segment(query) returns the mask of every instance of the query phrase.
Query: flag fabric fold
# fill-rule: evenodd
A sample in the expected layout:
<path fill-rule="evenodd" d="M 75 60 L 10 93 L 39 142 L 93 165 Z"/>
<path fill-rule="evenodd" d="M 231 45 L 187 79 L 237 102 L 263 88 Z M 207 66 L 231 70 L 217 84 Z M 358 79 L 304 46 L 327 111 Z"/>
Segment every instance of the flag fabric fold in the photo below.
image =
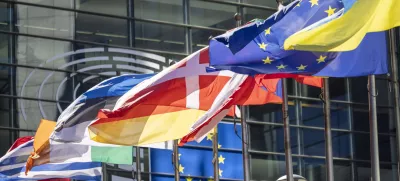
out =
<path fill-rule="evenodd" d="M 335 17 L 331 18 L 325 18 L 313 24 L 294 34 L 284 41 L 284 48 L 288 50 L 297 49 L 295 50 L 316 51 L 350 51 L 355 49 L 359 46 L 363 39 L 367 38 L 367 33 L 384 31 L 395 27 L 400 26 L 400 1 L 396 0 L 343 0 L 344 6 L 343 12 L 337 13 Z"/>
<path fill-rule="evenodd" d="M 210 42 L 210 64 L 209 71 L 224 70 L 230 70 L 237 73 L 248 74 L 267 74 L 266 77 L 280 78 L 289 77 L 302 80 L 301 75 L 328 77 L 344 77 L 361 76 L 373 74 L 383 74 L 387 73 L 387 51 L 386 38 L 383 32 L 368 34 L 363 40 L 356 50 L 345 52 L 312 52 L 308 51 L 284 50 L 283 46 L 286 39 L 295 33 L 313 24 L 326 17 L 332 17 L 344 7 L 343 3 L 337 0 L 313 1 L 300 1 L 298 0 L 288 5 L 284 8 L 265 20 L 258 20 L 230 31 L 214 38 Z"/>
<path fill-rule="evenodd" d="M 58 178 L 68 178 L 80 180 L 98 180 L 100 181 L 102 176 L 101 163 L 97 162 L 88 162 L 80 161 L 67 163 L 47 164 L 42 165 L 34 168 L 30 171 L 28 175 L 25 175 L 25 171 L 26 169 L 25 164 L 28 157 L 30 156 L 33 149 L 34 140 L 33 137 L 23 137 L 18 139 L 17 139 L 13 145 L 10 149 L 4 156 L 0 158 L 0 180 L 12 181 L 23 180 L 36 180 Z"/>
<path fill-rule="evenodd" d="M 173 65 L 159 73 L 153 77 L 133 88 L 120 98 L 117 102 L 113 110 L 102 110 L 99 114 L 99 119 L 90 125 L 89 128 L 92 139 L 98 142 L 125 145 L 139 145 L 148 144 L 181 138 L 200 125 L 206 120 L 213 119 L 218 122 L 234 108 L 232 105 L 225 107 L 223 112 L 216 114 L 217 111 L 233 93 L 237 91 L 237 88 L 245 82 L 252 79 L 248 75 L 236 74 L 230 71 L 223 71 L 207 72 L 205 68 L 209 66 L 209 57 L 208 46 L 194 53 L 178 63 Z M 254 104 L 262 104 L 270 102 L 277 102 L 276 99 L 270 99 L 274 93 L 264 89 L 263 95 L 259 90 L 258 95 L 249 96 L 247 100 L 243 100 L 243 103 Z M 253 81 L 253 89 L 255 82 Z"/>

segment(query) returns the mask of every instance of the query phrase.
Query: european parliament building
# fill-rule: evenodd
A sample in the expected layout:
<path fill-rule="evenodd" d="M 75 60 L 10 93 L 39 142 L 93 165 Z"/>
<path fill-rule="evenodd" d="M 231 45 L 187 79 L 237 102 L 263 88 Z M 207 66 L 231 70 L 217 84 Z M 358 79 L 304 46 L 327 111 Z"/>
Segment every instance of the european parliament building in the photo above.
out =
<path fill-rule="evenodd" d="M 178 61 L 193 52 L 207 46 L 209 37 L 218 35 L 235 27 L 234 13 L 241 13 L 243 22 L 258 18 L 267 18 L 276 11 L 276 0 L 0 0 L 0 154 L 4 154 L 18 137 L 33 135 L 41 119 L 56 120 L 60 113 L 78 96 L 101 81 L 110 77 L 130 73 L 138 74 L 158 72 L 169 66 L 174 61 Z M 367 81 L 367 77 L 355 78 L 330 78 L 333 163 L 335 181 L 369 181 L 371 176 L 370 139 Z M 290 131 L 294 173 L 303 176 L 309 181 L 326 181 L 324 123 L 323 104 L 319 97 L 322 90 L 288 80 Z M 133 180 L 140 172 L 142 180 L 163 181 L 174 180 L 174 169 L 178 169 L 182 180 L 192 181 L 209 180 L 213 175 L 212 152 L 212 139 L 208 137 L 199 143 L 191 143 L 179 148 L 179 167 L 172 166 L 172 151 L 143 148 L 137 150 L 139 157 L 132 165 L 104 165 L 104 180 L 111 181 Z M 247 121 L 249 141 L 244 143 L 249 147 L 249 171 L 251 180 L 274 181 L 285 174 L 284 140 L 281 105 L 270 104 L 266 105 L 248 107 Z M 398 181 L 396 127 L 394 116 L 394 104 L 392 80 L 390 75 L 378 75 L 376 82 L 377 90 L 380 172 L 381 181 Z M 218 144 L 219 150 L 219 172 L 221 180 L 243 180 L 241 126 L 233 124 L 234 119 L 226 119 L 219 126 Z M 400 34 L 397 30 L 396 39 L 398 47 Z"/>

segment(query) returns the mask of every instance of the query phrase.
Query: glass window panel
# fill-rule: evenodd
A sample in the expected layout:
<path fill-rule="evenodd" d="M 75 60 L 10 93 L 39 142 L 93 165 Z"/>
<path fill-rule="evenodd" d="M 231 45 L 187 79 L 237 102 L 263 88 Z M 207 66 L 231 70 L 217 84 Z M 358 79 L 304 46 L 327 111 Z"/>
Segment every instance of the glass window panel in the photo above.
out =
<path fill-rule="evenodd" d="M 190 0 L 190 23 L 195 25 L 199 25 L 209 27 L 224 29 L 231 29 L 235 27 L 235 21 L 233 17 L 237 10 L 235 6 L 228 5 L 210 2 L 206 2 L 197 0 Z"/>
<path fill-rule="evenodd" d="M 249 106 L 249 120 L 252 121 L 270 122 L 279 123 L 283 123 L 282 116 L 282 105 L 280 104 L 266 104 L 264 105 L 259 105 Z M 289 116 L 290 124 L 295 124 L 296 120 L 296 115 L 295 111 L 296 111 L 293 101 L 289 101 L 289 108 L 288 112 Z"/>
<path fill-rule="evenodd" d="M 376 78 L 376 90 L 378 95 L 377 96 L 377 105 L 379 105 L 388 106 L 393 105 L 393 100 L 389 99 L 392 97 L 389 95 L 393 93 L 389 91 L 390 82 L 386 79 L 380 79 Z"/>
<path fill-rule="evenodd" d="M 350 162 L 346 161 L 339 161 L 335 160 L 333 161 L 334 167 L 334 176 L 335 180 L 346 181 L 352 181 L 351 164 Z"/>
<path fill-rule="evenodd" d="M 399 180 L 395 178 L 397 178 L 397 170 L 396 165 L 385 164 L 381 164 L 380 167 L 380 179 L 383 181 L 396 181 Z"/>
<path fill-rule="evenodd" d="M 67 42 L 38 38 L 29 37 L 25 36 L 18 36 L 16 41 L 17 63 L 20 64 L 35 66 L 41 66 L 49 68 L 60 68 L 64 65 L 70 61 L 69 56 L 61 56 L 54 59 L 55 56 L 71 51 L 71 43 Z"/>
<path fill-rule="evenodd" d="M 357 131 L 362 131 L 369 132 L 369 110 L 368 106 L 359 106 L 353 105 L 352 107 L 353 123 L 353 129 Z M 391 118 L 389 114 L 389 112 L 393 110 L 392 109 L 386 108 L 382 108 L 378 107 L 377 110 L 377 120 L 379 124 L 378 125 L 378 132 L 381 133 L 390 133 L 390 131 L 394 129 L 394 125 L 390 124 Z"/>
<path fill-rule="evenodd" d="M 67 101 L 72 101 L 72 94 L 73 86 L 71 86 L 72 80 L 70 77 L 70 74 L 62 72 L 54 72 L 42 70 L 38 70 L 32 69 L 27 68 L 17 67 L 17 74 L 16 85 L 19 96 L 37 98 L 43 99 L 60 100 L 61 98 Z"/>
<path fill-rule="evenodd" d="M 113 0 L 112 3 L 108 0 L 75 0 L 76 5 L 76 9 L 84 11 L 88 11 L 114 15 L 127 16 L 127 0 Z"/>
<path fill-rule="evenodd" d="M 360 162 L 356 162 L 355 166 L 356 166 L 357 175 L 356 176 L 358 181 L 370 181 L 371 179 L 371 164 L 369 163 Z M 397 170 L 394 166 L 387 164 L 381 164 L 380 167 L 380 179 L 383 181 L 396 181 Z"/>
<path fill-rule="evenodd" d="M 350 146 L 351 148 L 350 141 L 350 135 L 348 132 L 344 132 L 332 131 L 332 145 L 333 157 L 349 158 L 351 157 Z"/>
<path fill-rule="evenodd" d="M 308 129 L 300 129 L 302 130 L 303 138 L 303 144 L 304 154 L 307 155 L 311 155 L 324 156 L 325 154 L 325 144 L 324 131 L 320 130 Z"/>
<path fill-rule="evenodd" d="M 347 93 L 346 92 L 346 86 L 345 79 L 341 78 L 329 78 L 329 83 L 330 99 L 333 100 L 346 100 Z M 321 94 L 322 93 L 320 88 L 315 87 L 302 84 L 300 84 L 300 95 L 304 97 L 308 97 L 319 98 Z"/>
<path fill-rule="evenodd" d="M 129 42 L 128 39 L 128 20 L 122 19 L 112 18 L 108 17 L 91 15 L 82 13 L 77 13 L 75 23 L 75 30 L 76 28 L 75 38 L 81 40 L 94 42 L 108 44 L 118 45 L 122 45 L 127 46 Z"/>
<path fill-rule="evenodd" d="M 183 23 L 183 11 L 182 0 L 164 0 L 160 1 L 138 0 L 134 0 L 134 14 L 136 18 L 160 20 L 165 21 L 177 23 Z M 189 3 L 192 1 L 188 1 Z"/>
<path fill-rule="evenodd" d="M 254 19 L 266 19 L 274 13 L 277 11 L 265 10 L 267 9 L 262 9 L 248 8 L 247 7 L 243 8 L 243 10 L 244 15 L 243 18 L 244 22 L 248 22 Z M 274 8 L 276 7 L 276 2 L 275 2 L 272 0 L 270 1 L 275 3 Z"/>
<path fill-rule="evenodd" d="M 274 181 L 283 176 L 286 174 L 285 163 L 285 157 L 280 155 L 261 155 L 251 154 L 250 157 L 251 180 L 261 180 Z M 295 174 L 299 174 L 299 165 L 297 157 L 293 157 L 293 173 Z"/>
<path fill-rule="evenodd" d="M 6 32 L 9 28 L 9 15 L 8 17 L 10 10 L 9 12 L 8 4 L 6 3 L 0 3 L 0 30 L 6 30 Z"/>
<path fill-rule="evenodd" d="M 379 157 L 381 162 L 392 162 L 396 163 L 397 162 L 396 157 L 397 159 L 396 152 L 397 154 L 396 147 L 396 140 L 394 136 L 380 135 L 379 134 L 378 139 L 379 153 Z"/>
<path fill-rule="evenodd" d="M 354 133 L 354 140 L 353 144 L 354 148 L 354 158 L 357 160 L 370 160 L 370 135 L 368 134 L 358 133 Z"/>
<path fill-rule="evenodd" d="M 157 50 L 172 52 L 185 53 L 185 29 L 181 27 L 166 25 L 150 23 L 140 22 L 136 21 L 135 24 L 134 47 L 141 48 Z"/>
<path fill-rule="evenodd" d="M 305 171 L 303 176 L 309 180 L 326 180 L 325 167 L 325 160 L 323 159 L 305 158 L 303 158 L 304 169 Z"/>
<path fill-rule="evenodd" d="M 284 133 L 283 126 L 261 125 L 250 124 L 249 128 L 250 138 L 250 148 L 254 150 L 270 152 L 277 152 L 284 153 Z M 297 129 L 295 128 L 290 128 L 290 137 L 292 148 L 292 153 L 294 154 L 298 153 L 297 134 Z"/>
<path fill-rule="evenodd" d="M 350 88 L 351 94 L 351 101 L 354 102 L 364 103 L 368 103 L 368 91 L 367 89 L 368 77 L 364 76 L 365 77 L 358 77 L 350 78 L 350 82 L 351 90 Z"/>
<path fill-rule="evenodd" d="M 74 0 L 34 0 L 36 1 L 28 0 L 18 0 L 16 1 L 22 2 L 33 3 L 43 5 L 58 7 L 69 8 L 73 9 L 74 7 Z"/>
<path fill-rule="evenodd" d="M 11 138 L 10 137 L 12 133 L 11 133 L 12 131 L 4 129 L 1 129 L 0 132 L 0 138 L 1 136 L 0 143 L 0 155 L 4 155 L 10 147 L 12 144 Z"/>
<path fill-rule="evenodd" d="M 25 129 L 36 130 L 39 124 L 41 119 L 56 120 L 60 114 L 59 110 L 58 112 L 57 104 L 53 102 L 37 101 L 21 99 L 19 99 L 18 102 L 18 118 L 17 122 L 19 126 L 19 128 Z"/>
<path fill-rule="evenodd" d="M 69 39 L 73 39 L 74 31 L 74 24 L 75 14 L 74 12 L 64 11 L 46 8 L 22 5 L 16 4 L 16 19 L 15 28 L 19 33 L 23 33 L 37 35 Z M 104 27 L 104 24 L 100 24 Z"/>
<path fill-rule="evenodd" d="M 325 124 L 324 119 L 323 103 L 321 102 L 309 101 L 302 101 L 301 107 L 302 106 L 301 121 L 303 125 L 310 126 L 324 127 Z M 344 104 L 332 103 L 331 104 L 331 128 L 347 129 L 349 128 L 348 111 L 348 106 Z"/>
<path fill-rule="evenodd" d="M 210 36 L 214 37 L 224 33 L 225 32 L 209 30 L 199 29 L 191 29 L 192 41 L 192 51 L 194 52 L 209 45 L 209 38 Z"/>
<path fill-rule="evenodd" d="M 3 63 L 11 63 L 8 55 L 9 49 L 8 50 L 9 44 L 9 39 L 10 35 L 2 34 L 0 34 L 0 62 Z M 0 70 L 2 71 L 4 70 L 2 66 Z M 2 76 L 6 75 L 8 74 L 1 74 Z M 4 68 L 6 68 L 5 66 Z"/>
<path fill-rule="evenodd" d="M 10 114 L 12 113 L 12 109 L 10 109 L 11 105 L 11 103 L 12 99 L 4 97 L 0 97 L 0 117 L 2 118 L 0 122 L 0 127 L 12 127 L 11 120 L 10 119 L 11 115 Z"/>
<path fill-rule="evenodd" d="M 325 156 L 325 135 L 323 130 L 307 129 L 302 129 L 303 133 L 303 144 L 304 154 L 307 155 Z M 342 132 L 332 131 L 332 146 L 333 156 L 335 157 L 350 158 L 350 136 L 347 132 Z"/>

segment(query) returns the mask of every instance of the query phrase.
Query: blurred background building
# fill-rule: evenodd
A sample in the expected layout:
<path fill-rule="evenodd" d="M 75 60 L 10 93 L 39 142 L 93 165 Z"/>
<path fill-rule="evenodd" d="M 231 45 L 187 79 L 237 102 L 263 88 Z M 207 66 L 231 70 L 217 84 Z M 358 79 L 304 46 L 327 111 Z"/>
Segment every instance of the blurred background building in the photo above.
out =
<path fill-rule="evenodd" d="M 266 18 L 276 11 L 276 0 L 0 0 L 0 154 L 4 154 L 16 138 L 34 134 L 41 118 L 56 120 L 61 111 L 67 107 L 75 98 L 92 86 L 109 77 L 129 73 L 147 73 L 158 72 L 168 66 L 171 61 L 178 61 L 193 52 L 207 46 L 209 36 L 215 36 L 235 27 L 234 14 L 238 12 L 242 14 L 244 22 L 257 18 Z M 370 181 L 369 129 L 367 77 L 345 79 L 330 79 L 330 84 L 334 165 L 335 180 L 346 181 Z M 319 98 L 321 90 L 299 84 L 290 80 L 288 90 L 291 139 L 293 154 L 294 173 L 301 175 L 311 181 L 325 181 L 325 150 L 324 127 L 322 103 Z M 259 180 L 274 181 L 285 174 L 282 115 L 280 105 L 249 106 L 248 122 L 250 140 L 249 145 L 251 180 Z M 377 76 L 378 102 L 379 145 L 381 168 L 381 180 L 392 181 L 397 180 L 396 145 L 395 137 L 396 129 L 393 119 L 393 100 L 389 76 Z M 142 176 L 143 180 L 172 180 L 173 170 L 172 166 L 170 153 L 140 148 Z M 220 152 L 227 155 L 221 180 L 240 180 L 241 162 L 229 162 L 229 158 L 241 160 L 240 138 L 236 137 L 231 119 L 226 119 L 221 132 L 221 138 L 228 135 L 234 139 L 225 143 L 221 140 Z M 107 165 L 106 180 L 132 180 L 132 165 Z M 205 180 L 209 177 L 207 169 L 212 167 L 212 163 L 195 167 L 197 175 L 190 175 L 190 164 L 186 166 L 182 179 Z M 211 141 L 206 139 L 201 144 L 194 143 L 182 148 L 182 157 L 186 149 L 205 151 L 197 154 L 211 154 Z M 170 168 L 166 170 L 157 170 L 161 163 Z M 397 43 L 400 34 L 397 30 Z"/>

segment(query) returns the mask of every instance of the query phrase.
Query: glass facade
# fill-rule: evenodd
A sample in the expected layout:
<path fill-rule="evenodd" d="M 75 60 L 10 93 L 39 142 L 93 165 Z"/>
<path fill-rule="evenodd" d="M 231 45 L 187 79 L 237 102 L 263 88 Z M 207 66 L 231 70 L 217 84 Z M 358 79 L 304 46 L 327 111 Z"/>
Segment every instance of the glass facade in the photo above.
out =
<path fill-rule="evenodd" d="M 276 0 L 229 0 L 221 1 L 199 0 L 37 0 L 16 0 L 14 1 L 0 1 L 0 114 L 2 118 L 0 122 L 0 154 L 4 154 L 16 138 L 28 135 L 33 135 L 41 118 L 56 120 L 60 113 L 78 96 L 92 86 L 109 77 L 129 73 L 148 73 L 161 71 L 173 61 L 177 61 L 208 44 L 208 38 L 222 33 L 235 27 L 233 15 L 238 12 L 242 14 L 244 22 L 256 18 L 266 18 L 276 11 Z M 333 148 L 335 180 L 354 181 L 370 181 L 369 125 L 367 77 L 343 79 L 330 79 Z M 321 90 L 289 80 L 288 90 L 289 96 L 289 113 L 294 173 L 302 175 L 310 181 L 325 180 L 325 149 L 323 105 L 319 98 Z M 281 105 L 249 106 L 248 111 L 250 167 L 251 180 L 259 180 L 274 181 L 285 174 L 285 167 Z M 393 181 L 397 180 L 396 128 L 393 118 L 393 98 L 389 78 L 385 75 L 377 76 L 378 100 L 378 119 L 381 180 Z M 132 165 L 107 165 L 106 180 L 132 180 Z M 149 159 L 150 149 L 140 148 L 142 179 L 147 180 L 164 174 L 151 172 Z M 221 148 L 221 151 L 241 152 L 241 149 Z M 210 145 L 196 146 L 206 150 L 212 150 Z M 224 122 L 233 122 L 230 118 Z M 222 180 L 231 180 L 222 176 Z"/>

